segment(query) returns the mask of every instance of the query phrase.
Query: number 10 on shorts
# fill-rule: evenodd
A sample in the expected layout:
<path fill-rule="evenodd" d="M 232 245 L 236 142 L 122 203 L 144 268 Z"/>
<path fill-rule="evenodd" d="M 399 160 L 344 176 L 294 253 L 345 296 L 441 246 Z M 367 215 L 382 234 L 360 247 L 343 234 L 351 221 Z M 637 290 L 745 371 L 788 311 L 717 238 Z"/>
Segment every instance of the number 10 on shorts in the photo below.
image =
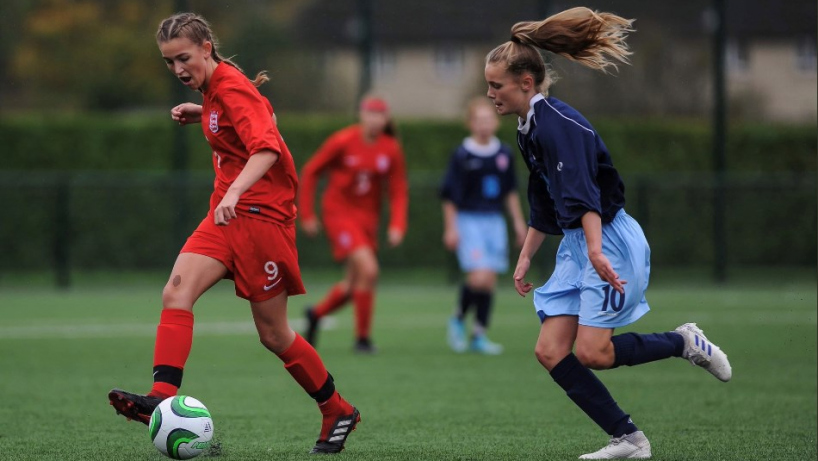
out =
<path fill-rule="evenodd" d="M 614 312 L 618 312 L 623 309 L 625 300 L 625 295 L 620 293 L 612 288 L 610 285 L 607 285 L 602 288 L 605 294 L 601 311 L 603 312 L 607 311 L 609 306 Z"/>

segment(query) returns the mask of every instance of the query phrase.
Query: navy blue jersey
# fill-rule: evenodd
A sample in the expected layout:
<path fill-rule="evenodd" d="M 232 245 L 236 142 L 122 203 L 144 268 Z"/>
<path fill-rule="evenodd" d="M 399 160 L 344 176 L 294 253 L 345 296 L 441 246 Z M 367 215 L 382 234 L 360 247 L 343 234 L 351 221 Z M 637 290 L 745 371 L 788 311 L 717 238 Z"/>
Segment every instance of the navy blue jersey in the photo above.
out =
<path fill-rule="evenodd" d="M 452 202 L 459 211 L 502 212 L 505 196 L 516 189 L 516 177 L 513 164 L 513 155 L 510 147 L 493 138 L 488 145 L 480 145 L 471 138 L 467 138 L 452 154 L 440 193 L 441 198 Z"/>
<path fill-rule="evenodd" d="M 562 229 L 581 228 L 581 217 L 590 210 L 600 214 L 603 223 L 610 223 L 618 211 L 625 206 L 624 185 L 612 162 L 610 154 L 599 136 L 590 124 L 579 112 L 556 98 L 538 95 L 531 99 L 531 108 L 524 122 L 521 118 L 517 138 L 520 149 L 529 171 L 528 199 L 530 204 L 530 216 L 529 225 L 542 232 L 555 235 L 563 234 Z"/>

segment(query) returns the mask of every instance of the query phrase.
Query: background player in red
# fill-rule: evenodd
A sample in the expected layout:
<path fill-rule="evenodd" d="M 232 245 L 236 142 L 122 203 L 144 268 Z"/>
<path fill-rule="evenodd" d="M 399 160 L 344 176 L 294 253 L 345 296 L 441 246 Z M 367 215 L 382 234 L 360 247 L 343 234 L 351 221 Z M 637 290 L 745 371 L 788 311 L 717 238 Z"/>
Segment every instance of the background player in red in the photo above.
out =
<path fill-rule="evenodd" d="M 307 236 L 315 237 L 321 228 L 314 212 L 314 196 L 318 180 L 325 172 L 329 179 L 322 201 L 322 220 L 336 260 L 345 263 L 345 278 L 334 285 L 320 303 L 306 310 L 308 325 L 306 339 L 314 346 L 320 318 L 343 306 L 350 298 L 355 305 L 356 333 L 355 351 L 367 353 L 374 352 L 370 335 L 374 304 L 374 294 L 379 272 L 377 256 L 377 235 L 383 190 L 388 189 L 391 215 L 387 236 L 388 244 L 393 248 L 402 242 L 407 226 L 408 193 L 404 159 L 387 104 L 383 99 L 370 96 L 362 100 L 359 113 L 360 123 L 343 129 L 333 134 L 319 149 L 303 168 L 301 176 L 302 187 L 299 199 L 302 226 Z"/>
<path fill-rule="evenodd" d="M 304 293 L 295 244 L 295 227 L 297 180 L 293 159 L 275 125 L 272 106 L 255 88 L 269 79 L 262 71 L 251 82 L 235 64 L 219 55 L 210 26 L 202 17 L 191 13 L 180 13 L 162 21 L 157 32 L 157 43 L 169 70 L 187 87 L 202 93 L 203 104 L 184 103 L 171 109 L 171 117 L 181 125 L 201 122 L 204 134 L 211 146 L 216 177 L 208 215 L 189 238 L 180 252 L 162 296 L 163 308 L 156 336 L 153 373 L 154 385 L 147 395 L 134 394 L 117 389 L 110 391 L 109 400 L 119 414 L 148 424 L 152 411 L 163 399 L 177 394 L 182 381 L 183 369 L 192 345 L 194 316 L 192 310 L 195 301 L 222 278 L 234 279 L 237 295 L 249 301 L 254 321 L 262 344 L 280 358 L 291 375 L 317 403 L 323 415 L 322 429 L 312 453 L 337 453 L 343 449 L 346 438 L 360 419 L 358 411 L 337 393 L 332 378 L 313 347 L 289 327 L 287 319 L 287 297 Z"/>

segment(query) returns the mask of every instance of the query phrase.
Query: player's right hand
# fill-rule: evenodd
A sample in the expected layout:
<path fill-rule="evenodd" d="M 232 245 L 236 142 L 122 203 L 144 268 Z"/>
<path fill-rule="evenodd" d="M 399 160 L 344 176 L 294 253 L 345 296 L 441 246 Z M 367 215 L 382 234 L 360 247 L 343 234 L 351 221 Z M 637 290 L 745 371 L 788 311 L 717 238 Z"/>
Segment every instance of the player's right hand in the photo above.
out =
<path fill-rule="evenodd" d="M 450 251 L 455 251 L 458 245 L 459 241 L 459 237 L 458 233 L 456 229 L 446 229 L 443 236 L 443 242 L 446 249 Z"/>
<path fill-rule="evenodd" d="M 310 218 L 312 219 L 303 220 L 301 223 L 302 229 L 308 237 L 316 237 L 320 230 L 320 224 L 317 218 Z"/>
<path fill-rule="evenodd" d="M 189 124 L 201 122 L 202 110 L 202 106 L 192 103 L 185 103 L 178 105 L 171 109 L 171 118 L 182 126 Z"/>
<path fill-rule="evenodd" d="M 530 259 L 521 257 L 518 261 L 513 277 L 514 279 L 514 285 L 516 290 L 520 296 L 525 297 L 528 292 L 533 288 L 533 284 L 524 280 L 527 273 L 530 267 Z"/>

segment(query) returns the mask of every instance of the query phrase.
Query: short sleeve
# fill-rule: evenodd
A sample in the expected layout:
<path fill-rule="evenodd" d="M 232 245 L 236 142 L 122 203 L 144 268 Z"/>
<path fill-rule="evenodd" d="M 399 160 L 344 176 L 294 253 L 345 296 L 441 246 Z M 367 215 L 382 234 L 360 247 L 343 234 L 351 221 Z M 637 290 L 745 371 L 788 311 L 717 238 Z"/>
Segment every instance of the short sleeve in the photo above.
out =
<path fill-rule="evenodd" d="M 278 153 L 282 152 L 278 142 L 277 131 L 272 117 L 271 108 L 266 100 L 253 88 L 249 85 L 237 85 L 225 88 L 221 93 L 222 106 L 234 129 L 244 145 L 249 156 L 263 150 L 268 150 Z"/>

